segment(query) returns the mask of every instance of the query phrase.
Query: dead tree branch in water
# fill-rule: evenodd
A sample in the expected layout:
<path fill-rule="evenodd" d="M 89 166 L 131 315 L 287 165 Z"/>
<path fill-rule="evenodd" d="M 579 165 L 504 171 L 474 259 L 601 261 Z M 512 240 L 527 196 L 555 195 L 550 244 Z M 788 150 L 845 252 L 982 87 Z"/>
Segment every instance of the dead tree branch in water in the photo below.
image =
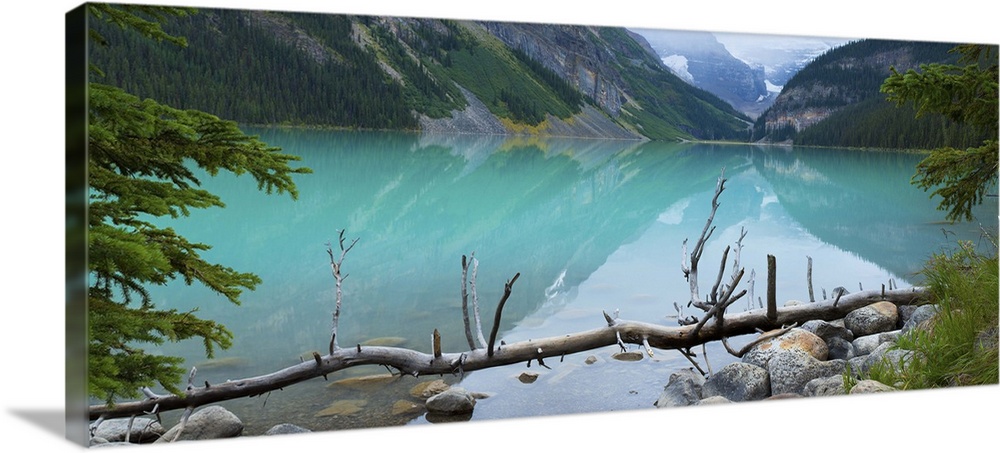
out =
<path fill-rule="evenodd" d="M 331 337 L 329 347 L 330 355 L 338 348 L 337 341 L 337 332 L 342 302 L 342 284 L 347 275 L 342 275 L 341 270 L 342 264 L 346 255 L 354 246 L 358 242 L 359 238 L 355 238 L 349 245 L 345 246 L 345 230 L 341 229 L 339 233 L 339 246 L 341 251 L 339 259 L 335 259 L 333 250 L 331 245 L 327 242 L 327 252 L 330 258 L 331 269 L 336 283 L 335 308 L 332 318 Z"/>
<path fill-rule="evenodd" d="M 309 360 L 269 374 L 192 388 L 183 395 L 154 396 L 146 400 L 90 407 L 90 420 L 127 417 L 136 414 L 167 411 L 199 406 L 242 397 L 259 396 L 271 391 L 348 368 L 363 365 L 382 365 L 390 367 L 402 374 L 414 376 L 454 374 L 524 362 L 532 359 L 556 357 L 618 344 L 619 337 L 625 343 L 641 345 L 645 339 L 651 348 L 684 350 L 703 343 L 812 320 L 832 320 L 840 318 L 855 309 L 884 300 L 900 305 L 917 304 L 927 299 L 926 288 L 915 288 L 887 291 L 883 299 L 880 289 L 843 295 L 836 307 L 831 300 L 778 309 L 775 322 L 768 320 L 765 310 L 759 309 L 733 314 L 721 326 L 712 320 L 706 323 L 697 335 L 693 335 L 694 326 L 673 327 L 613 318 L 603 326 L 589 331 L 506 344 L 491 355 L 482 349 L 456 353 L 443 352 L 441 356 L 409 349 L 377 346 L 363 346 L 359 348 L 341 348 L 317 361 Z"/>
<path fill-rule="evenodd" d="M 744 273 L 739 257 L 746 231 L 742 231 L 733 251 L 734 259 L 730 279 L 723 283 L 730 247 L 725 249 L 713 287 L 705 300 L 698 296 L 698 264 L 707 241 L 714 231 L 712 223 L 726 179 L 720 176 L 712 202 L 712 211 L 699 239 L 694 245 L 689 262 L 682 262 L 682 271 L 690 284 L 691 298 L 689 305 L 704 310 L 703 318 L 678 319 L 679 327 L 620 319 L 604 313 L 604 325 L 592 330 L 506 344 L 501 341 L 502 348 L 495 348 L 503 309 L 520 274 L 516 274 L 504 284 L 504 292 L 496 308 L 494 321 L 488 341 L 483 339 L 474 287 L 477 261 L 472 260 L 472 294 L 479 340 L 486 348 L 476 348 L 472 337 L 466 300 L 465 283 L 470 262 L 463 257 L 463 311 L 470 350 L 459 352 L 443 352 L 439 330 L 431 333 L 430 352 L 394 347 L 359 345 L 344 349 L 337 347 L 337 330 L 342 300 L 342 265 L 346 255 L 359 240 L 345 243 L 344 230 L 339 231 L 339 258 L 329 243 L 327 249 L 336 285 L 336 306 L 334 310 L 329 352 L 325 357 L 314 352 L 313 359 L 265 375 L 196 386 L 191 375 L 184 394 L 158 395 L 144 388 L 145 400 L 90 406 L 89 411 L 90 420 L 102 420 L 183 409 L 188 413 L 196 407 L 231 399 L 264 395 L 274 390 L 356 366 L 381 365 L 402 375 L 415 376 L 453 374 L 461 376 L 471 371 L 533 361 L 547 368 L 543 359 L 617 345 L 624 349 L 626 343 L 640 345 L 651 355 L 653 348 L 679 351 L 704 374 L 690 348 L 721 339 L 729 352 L 742 355 L 747 348 L 733 352 L 726 339 L 735 336 L 782 329 L 812 320 L 832 320 L 841 318 L 852 310 L 885 300 L 900 305 L 917 304 L 927 299 L 928 293 L 925 288 L 877 290 L 851 294 L 835 290 L 835 298 L 808 304 L 778 308 L 774 302 L 773 282 L 769 282 L 768 306 L 726 316 L 726 308 L 746 294 L 746 290 L 736 291 Z M 769 280 L 773 279 L 773 256 L 769 256 Z M 684 255 L 687 261 L 686 240 Z"/>

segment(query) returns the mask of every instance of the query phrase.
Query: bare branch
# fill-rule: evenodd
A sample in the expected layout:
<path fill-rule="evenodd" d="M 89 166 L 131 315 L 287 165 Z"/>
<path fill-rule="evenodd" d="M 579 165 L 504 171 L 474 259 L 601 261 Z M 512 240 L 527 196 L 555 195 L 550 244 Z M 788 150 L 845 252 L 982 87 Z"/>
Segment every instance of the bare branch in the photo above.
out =
<path fill-rule="evenodd" d="M 497 307 L 494 320 L 494 323 L 488 344 L 488 356 L 492 357 L 494 353 L 494 347 L 496 336 L 498 332 L 503 307 L 511 293 L 513 284 L 514 284 L 520 275 L 520 273 L 516 273 L 512 279 L 506 282 L 505 286 L 504 293 Z"/>
<path fill-rule="evenodd" d="M 331 354 L 338 348 L 337 337 L 337 333 L 342 303 L 342 287 L 345 276 L 341 274 L 341 270 L 342 264 L 346 255 L 354 246 L 358 242 L 359 238 L 355 238 L 349 245 L 345 246 L 345 229 L 339 230 L 339 238 L 338 242 L 341 251 L 339 259 L 335 258 L 331 244 L 327 242 L 327 252 L 330 258 L 330 262 L 332 273 L 335 279 L 336 286 L 335 299 L 335 309 L 332 316 L 331 337 L 329 348 Z"/>
<path fill-rule="evenodd" d="M 776 296 L 776 258 L 772 255 L 767 255 L 768 270 L 767 281 L 767 308 L 768 318 L 773 320 L 776 316 L 777 309 Z"/>
<path fill-rule="evenodd" d="M 472 262 L 472 271 L 470 281 L 470 286 L 472 297 L 477 337 L 479 343 L 479 347 L 485 347 L 487 343 L 483 333 L 477 294 L 476 289 L 476 279 L 479 261 L 474 256 L 475 251 L 469 255 Z"/>
<path fill-rule="evenodd" d="M 810 303 L 815 302 L 814 294 L 813 290 L 812 273 L 813 259 L 809 256 L 807 256 L 807 282 L 809 299 Z"/>
<path fill-rule="evenodd" d="M 469 264 L 465 255 L 462 255 L 461 262 L 462 267 L 461 296 L 461 302 L 465 335 L 470 349 L 471 350 L 476 348 L 471 330 L 468 306 L 467 280 Z"/>

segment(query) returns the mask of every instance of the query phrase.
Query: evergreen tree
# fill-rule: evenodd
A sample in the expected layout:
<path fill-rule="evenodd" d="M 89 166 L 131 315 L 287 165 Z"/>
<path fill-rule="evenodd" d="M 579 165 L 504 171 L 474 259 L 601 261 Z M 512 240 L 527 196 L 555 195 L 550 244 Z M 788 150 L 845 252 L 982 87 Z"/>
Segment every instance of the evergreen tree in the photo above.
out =
<path fill-rule="evenodd" d="M 142 345 L 200 337 L 210 358 L 216 347 L 228 348 L 233 335 L 222 324 L 196 317 L 193 312 L 156 309 L 147 288 L 181 278 L 188 284 L 199 282 L 237 305 L 243 290 L 253 290 L 260 281 L 259 277 L 206 261 L 198 255 L 210 246 L 189 241 L 172 230 L 155 226 L 153 219 L 165 216 L 176 217 L 189 215 L 192 208 L 224 207 L 224 203 L 215 195 L 199 188 L 200 182 L 194 172 L 195 166 L 214 176 L 221 170 L 253 176 L 259 190 L 298 197 L 292 175 L 310 172 L 307 168 L 291 168 L 290 163 L 298 159 L 243 133 L 235 123 L 201 111 L 175 109 L 147 98 L 143 100 L 111 85 L 91 82 L 88 87 L 88 184 L 89 196 L 88 229 L 88 393 L 111 403 L 116 397 L 136 397 L 142 387 L 158 384 L 174 393 L 184 371 L 179 366 L 183 359 L 146 353 Z M 181 16 L 195 12 L 189 9 L 146 6 L 88 4 L 91 18 L 107 21 L 152 39 L 186 47 L 186 40 L 165 33 L 157 23 L 171 16 Z M 102 35 L 90 29 L 92 40 L 99 45 L 109 45 Z M 100 69 L 91 67 L 93 77 L 101 77 Z"/>
<path fill-rule="evenodd" d="M 922 65 L 919 71 L 911 69 L 901 74 L 894 67 L 880 90 L 888 95 L 888 100 L 902 105 L 912 101 L 919 117 L 929 113 L 941 114 L 956 122 L 971 125 L 984 131 L 987 137 L 980 146 L 958 149 L 948 146 L 932 150 L 929 156 L 919 163 L 912 182 L 926 191 L 933 190 L 932 194 L 942 197 L 939 208 L 948 212 L 947 219 L 953 222 L 959 220 L 972 220 L 972 207 L 981 203 L 986 192 L 997 184 L 998 164 L 998 68 L 996 47 L 983 45 L 959 45 L 953 51 L 962 55 L 957 65 L 943 64 Z"/>

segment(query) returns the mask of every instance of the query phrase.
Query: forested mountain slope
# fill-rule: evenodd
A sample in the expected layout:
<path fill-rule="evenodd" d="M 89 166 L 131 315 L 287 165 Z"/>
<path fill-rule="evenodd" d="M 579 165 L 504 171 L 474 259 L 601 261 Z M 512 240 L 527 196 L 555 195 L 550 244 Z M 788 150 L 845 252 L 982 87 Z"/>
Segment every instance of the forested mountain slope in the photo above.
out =
<path fill-rule="evenodd" d="M 213 9 L 204 9 L 194 16 L 171 19 L 163 29 L 188 40 L 186 48 L 139 39 L 95 20 L 91 25 L 109 39 L 109 47 L 94 46 L 90 57 L 106 74 L 93 81 L 118 86 L 141 97 L 151 97 L 174 107 L 204 110 L 242 123 L 308 125 L 355 128 L 625 138 L 746 140 L 749 136 L 749 119 L 709 93 L 689 86 L 665 69 L 637 38 L 620 28 L 463 21 Z"/>
<path fill-rule="evenodd" d="M 956 124 L 937 116 L 928 116 L 917 119 L 914 110 L 909 107 L 898 108 L 880 92 L 881 85 L 890 74 L 890 66 L 901 72 L 930 63 L 954 63 L 958 56 L 950 52 L 955 43 L 939 43 L 883 40 L 863 40 L 853 42 L 832 50 L 819 57 L 789 80 L 773 105 L 758 118 L 754 126 L 752 141 L 775 143 L 793 143 L 803 145 L 917 149 L 929 149 L 947 144 L 960 147 L 982 142 L 979 132 Z"/>

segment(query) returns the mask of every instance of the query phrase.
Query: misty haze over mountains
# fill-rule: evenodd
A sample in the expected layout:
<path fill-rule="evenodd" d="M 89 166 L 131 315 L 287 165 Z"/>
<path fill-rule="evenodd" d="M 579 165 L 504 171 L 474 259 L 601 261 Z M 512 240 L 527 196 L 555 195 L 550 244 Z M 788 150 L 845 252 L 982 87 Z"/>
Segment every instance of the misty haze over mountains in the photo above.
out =
<path fill-rule="evenodd" d="M 693 85 L 715 94 L 729 103 L 735 108 L 754 118 L 771 105 L 784 84 L 798 71 L 818 56 L 831 49 L 850 41 L 842 38 L 809 37 L 647 29 L 631 30 L 645 38 L 666 66 L 677 75 Z"/>

